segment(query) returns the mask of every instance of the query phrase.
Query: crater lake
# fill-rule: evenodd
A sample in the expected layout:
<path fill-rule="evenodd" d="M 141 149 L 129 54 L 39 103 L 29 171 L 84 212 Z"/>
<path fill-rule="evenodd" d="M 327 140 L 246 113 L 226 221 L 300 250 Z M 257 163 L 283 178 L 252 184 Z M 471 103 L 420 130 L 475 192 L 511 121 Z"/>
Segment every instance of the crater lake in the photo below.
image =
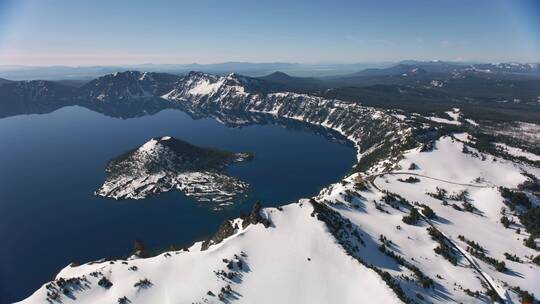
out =
<path fill-rule="evenodd" d="M 211 118 L 195 119 L 179 110 L 163 110 L 157 114 L 127 119 L 114 118 L 77 106 L 70 106 L 45 114 L 20 115 L 0 119 L 0 240 L 3 252 L 0 262 L 0 288 L 1 302 L 13 302 L 27 297 L 42 284 L 54 277 L 58 271 L 72 262 L 83 263 L 105 257 L 126 257 L 132 252 L 134 240 L 141 240 L 151 252 L 175 246 L 185 246 L 209 236 L 215 232 L 224 219 L 237 217 L 242 213 L 248 213 L 255 202 L 260 201 L 263 207 L 283 205 L 316 194 L 323 187 L 339 180 L 354 166 L 356 154 L 352 146 L 302 128 L 272 124 L 252 125 L 236 128 L 228 127 Z M 253 161 L 233 165 L 227 169 L 227 173 L 249 183 L 251 189 L 246 199 L 222 210 L 213 210 L 210 203 L 198 203 L 175 190 L 142 200 L 117 200 L 94 196 L 93 192 L 104 182 L 106 162 L 158 136 L 173 136 L 198 146 L 217 148 L 232 152 L 249 151 L 255 154 Z"/>

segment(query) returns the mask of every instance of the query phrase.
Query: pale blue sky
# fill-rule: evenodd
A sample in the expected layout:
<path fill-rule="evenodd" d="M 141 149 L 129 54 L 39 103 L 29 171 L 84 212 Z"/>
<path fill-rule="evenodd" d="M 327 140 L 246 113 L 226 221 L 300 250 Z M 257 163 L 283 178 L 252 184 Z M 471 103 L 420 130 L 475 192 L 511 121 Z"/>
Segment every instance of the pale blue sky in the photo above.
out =
<path fill-rule="evenodd" d="M 271 1 L 156 1 L 0 0 L 0 64 L 49 65 L 96 65 L 154 63 L 211 63 L 229 61 L 323 63 L 377 62 L 410 59 L 429 60 L 433 59 L 477 61 L 540 61 L 540 0 L 454 0 L 362 1 L 317 1 L 313 0 Z"/>

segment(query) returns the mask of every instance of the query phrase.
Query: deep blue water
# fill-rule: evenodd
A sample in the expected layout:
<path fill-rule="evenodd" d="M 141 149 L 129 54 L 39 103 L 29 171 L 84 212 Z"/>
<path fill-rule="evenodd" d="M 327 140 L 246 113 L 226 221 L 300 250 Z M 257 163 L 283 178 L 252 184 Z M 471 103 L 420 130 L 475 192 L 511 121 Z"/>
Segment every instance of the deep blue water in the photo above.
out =
<path fill-rule="evenodd" d="M 212 234 L 225 218 L 237 217 L 241 212 L 248 213 L 255 201 L 261 201 L 263 206 L 277 206 L 317 193 L 320 188 L 339 179 L 349 171 L 355 160 L 355 153 L 352 147 L 328 140 L 312 133 L 273 125 L 256 125 L 240 128 L 229 128 L 211 119 L 194 120 L 184 113 L 176 110 L 165 110 L 155 115 L 124 120 L 105 116 L 80 107 L 67 107 L 45 115 L 25 115 L 0 119 L 0 302 L 6 303 L 25 298 L 45 282 L 53 278 L 59 270 L 73 261 L 85 262 L 108 256 L 125 256 L 130 253 L 135 239 L 141 240 L 150 248 L 165 248 L 172 244 L 186 245 Z M 215 147 L 233 151 L 249 151 L 255 153 L 255 160 L 234 165 L 227 171 L 251 184 L 249 199 L 226 210 L 215 211 L 196 203 L 175 191 L 144 200 L 130 200 L 118 201 L 93 196 L 92 192 L 102 183 L 105 177 L 104 168 L 108 160 L 142 144 L 152 137 L 171 135 L 197 145 Z"/>

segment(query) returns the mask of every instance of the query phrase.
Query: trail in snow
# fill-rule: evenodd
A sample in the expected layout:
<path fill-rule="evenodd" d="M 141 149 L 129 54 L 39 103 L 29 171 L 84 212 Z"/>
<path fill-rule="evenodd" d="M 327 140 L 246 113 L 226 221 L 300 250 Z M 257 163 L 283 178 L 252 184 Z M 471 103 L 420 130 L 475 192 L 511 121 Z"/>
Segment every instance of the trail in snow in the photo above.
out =
<path fill-rule="evenodd" d="M 493 278 L 484 272 L 472 256 L 470 256 L 450 238 L 443 232 L 441 231 L 419 210 L 419 213 L 426 223 L 436 230 L 441 233 L 447 242 L 459 252 L 469 263 L 483 279 L 488 286 L 505 302 L 509 302 L 510 301 L 508 293 L 504 287 L 495 284 Z M 370 175 L 366 178 L 375 189 L 382 191 L 374 182 L 375 178 L 386 175 L 412 175 L 430 179 L 442 182 L 456 185 L 483 188 L 490 188 L 495 186 L 470 184 L 464 183 L 458 183 L 442 179 L 432 177 L 421 174 L 406 172 L 384 172 Z"/>
<path fill-rule="evenodd" d="M 401 172 L 389 171 L 391 172 L 386 172 L 374 174 L 370 175 L 366 177 L 368 180 L 372 181 L 377 177 L 383 176 L 386 175 L 410 175 L 422 177 L 442 182 L 456 185 L 472 187 L 481 188 L 491 188 L 496 186 L 490 185 L 481 185 L 465 183 L 459 183 L 450 181 L 421 174 L 414 173 L 408 172 Z"/>
<path fill-rule="evenodd" d="M 499 285 L 495 285 L 495 281 L 488 274 L 484 272 L 474 258 L 468 254 L 466 250 L 463 249 L 459 246 L 449 237 L 443 232 L 438 229 L 428 218 L 424 216 L 421 210 L 419 210 L 420 215 L 426 222 L 429 225 L 440 233 L 450 245 L 456 249 L 469 263 L 479 274 L 490 288 L 497 293 L 497 294 L 504 303 L 511 303 L 508 293 L 505 288 Z"/>

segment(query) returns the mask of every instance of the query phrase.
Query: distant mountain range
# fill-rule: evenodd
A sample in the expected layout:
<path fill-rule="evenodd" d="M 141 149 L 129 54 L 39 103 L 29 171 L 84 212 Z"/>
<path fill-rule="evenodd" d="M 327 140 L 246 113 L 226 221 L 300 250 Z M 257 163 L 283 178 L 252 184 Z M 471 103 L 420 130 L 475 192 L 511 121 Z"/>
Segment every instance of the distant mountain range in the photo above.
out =
<path fill-rule="evenodd" d="M 206 90 L 213 90 L 219 81 L 233 88 L 246 90 L 245 94 L 282 92 L 305 93 L 326 98 L 362 103 L 366 105 L 387 108 L 399 108 L 421 113 L 445 111 L 450 107 L 472 108 L 479 115 L 476 119 L 505 119 L 538 122 L 540 103 L 540 66 L 533 64 L 479 64 L 463 65 L 436 61 L 432 62 L 407 62 L 384 68 L 371 68 L 340 76 L 316 77 L 296 77 L 280 71 L 257 77 L 244 76 L 233 73 L 226 77 L 218 74 L 209 74 L 202 72 L 187 72 L 182 74 L 130 71 L 110 73 L 88 81 L 65 80 L 59 81 L 36 80 L 26 81 L 14 81 L 0 78 L 0 117 L 29 113 L 45 113 L 67 105 L 80 105 L 113 116 L 126 118 L 154 113 L 163 109 L 177 106 L 169 101 L 170 97 L 186 94 L 193 83 L 203 81 L 208 83 Z M 236 65 L 231 63 L 218 66 L 223 69 Z M 291 67 L 287 63 L 280 67 Z M 246 63 L 244 67 L 255 66 Z M 487 111 L 479 110 L 487 106 Z"/>
<path fill-rule="evenodd" d="M 540 74 L 537 63 L 530 64 L 514 63 L 469 63 L 434 61 L 416 61 L 409 60 L 396 63 L 389 62 L 346 64 L 309 64 L 287 63 L 263 63 L 231 62 L 211 64 L 144 64 L 138 65 L 74 67 L 62 66 L 38 67 L 16 66 L 0 66 L 0 78 L 15 80 L 32 80 L 36 79 L 45 80 L 90 80 L 108 74 L 129 70 L 140 70 L 152 72 L 167 73 L 181 75 L 191 71 L 200 71 L 213 74 L 224 75 L 235 73 L 253 77 L 259 77 L 280 71 L 298 77 L 324 77 L 347 76 L 379 76 L 404 72 L 411 66 L 420 67 L 429 72 L 437 72 L 448 73 L 458 70 L 473 69 L 478 72 L 491 73 L 498 72 L 522 74 Z"/>
<path fill-rule="evenodd" d="M 237 62 L 225 62 L 227 63 L 207 64 L 144 64 L 138 65 L 104 66 L 73 67 L 63 66 L 39 67 L 13 66 L 0 66 L 0 78 L 5 78 L 15 80 L 31 80 L 35 79 L 56 80 L 90 80 L 108 74 L 130 70 L 141 70 L 145 71 L 175 74 L 181 75 L 193 71 L 200 71 L 213 74 L 224 75 L 231 73 L 236 73 L 254 77 L 263 76 L 278 71 L 282 71 L 297 76 L 327 76 L 347 74 L 353 73 L 366 68 L 385 67 L 392 65 L 392 63 L 370 63 L 348 64 L 309 64 L 287 63 L 259 63 Z"/>

